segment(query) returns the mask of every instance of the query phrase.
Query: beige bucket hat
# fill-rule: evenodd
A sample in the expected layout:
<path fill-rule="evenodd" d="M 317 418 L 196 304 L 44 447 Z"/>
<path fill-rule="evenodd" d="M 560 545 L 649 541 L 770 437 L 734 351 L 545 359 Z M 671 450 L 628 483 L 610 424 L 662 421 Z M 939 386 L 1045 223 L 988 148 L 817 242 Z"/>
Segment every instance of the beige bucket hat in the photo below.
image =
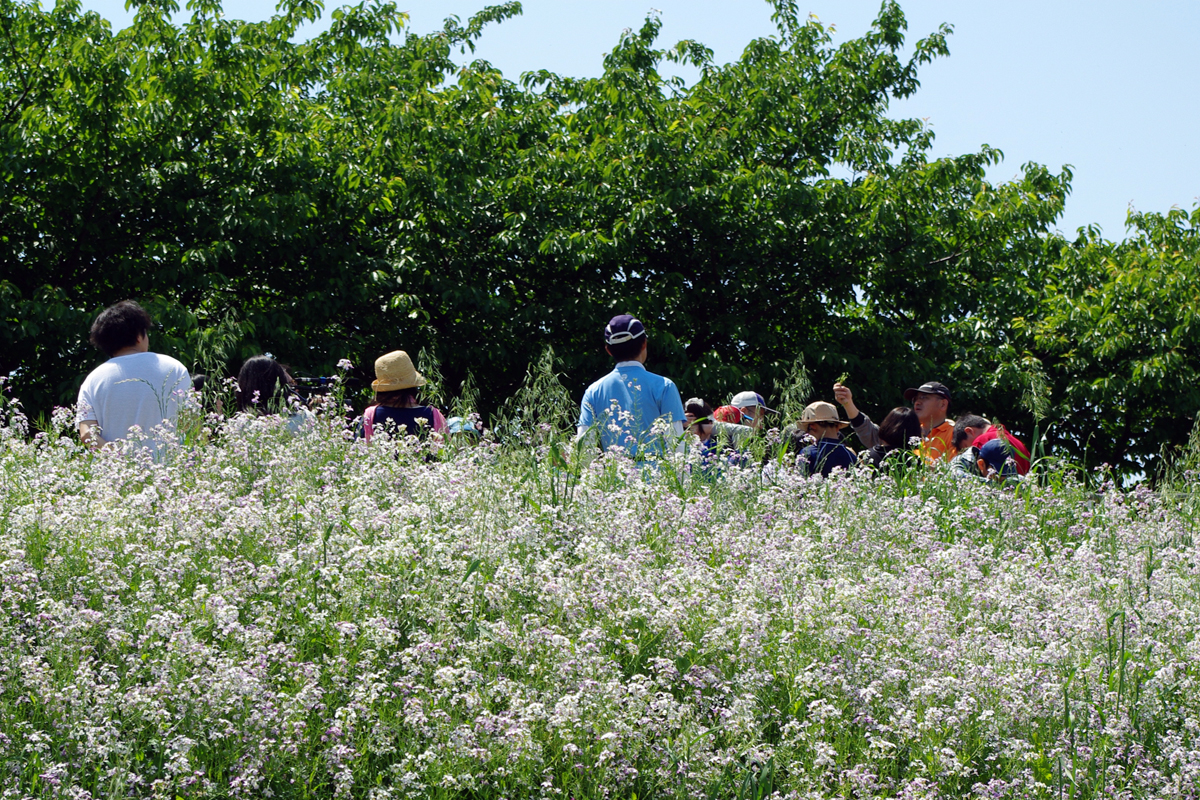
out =
<path fill-rule="evenodd" d="M 376 379 L 372 383 L 372 389 L 376 392 L 396 391 L 425 385 L 428 381 L 415 368 L 408 354 L 403 351 L 393 351 L 378 358 L 375 362 Z"/>
<path fill-rule="evenodd" d="M 798 424 L 800 428 L 806 431 L 810 423 L 838 424 L 839 429 L 847 427 L 849 423 L 838 418 L 837 408 L 832 404 L 821 400 L 808 405 L 803 411 Z"/>

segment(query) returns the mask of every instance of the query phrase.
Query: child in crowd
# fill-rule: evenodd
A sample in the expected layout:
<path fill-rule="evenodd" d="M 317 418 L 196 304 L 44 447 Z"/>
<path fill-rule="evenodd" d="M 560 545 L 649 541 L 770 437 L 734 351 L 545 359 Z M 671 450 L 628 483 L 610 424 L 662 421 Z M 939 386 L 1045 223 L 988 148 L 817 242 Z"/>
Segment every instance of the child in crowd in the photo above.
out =
<path fill-rule="evenodd" d="M 989 441 L 1000 439 L 1006 442 L 1018 473 L 1023 476 L 1027 474 L 1030 468 L 1030 453 L 1027 447 L 1001 424 L 994 424 L 979 415 L 965 415 L 957 420 L 954 427 L 954 447 L 959 450 L 970 447 L 981 448 Z"/>
<path fill-rule="evenodd" d="M 418 402 L 418 389 L 428 382 L 415 368 L 408 354 L 403 351 L 393 351 L 377 359 L 375 363 L 376 379 L 371 383 L 375 394 L 375 404 L 366 409 L 363 416 L 363 437 L 369 442 L 375 429 L 386 425 L 398 434 L 424 437 L 430 430 L 446 435 L 449 431 L 447 421 L 439 409 Z"/>
<path fill-rule="evenodd" d="M 957 455 L 951 464 L 951 470 L 958 476 L 1005 482 L 1020 479 L 1016 463 L 1009 445 L 1003 439 L 993 439 L 984 443 L 982 447 L 971 446 Z"/>
<path fill-rule="evenodd" d="M 722 416 L 720 409 L 712 410 L 708 403 L 700 398 L 691 398 L 684 404 L 686 424 L 690 425 L 696 418 L 707 416 L 712 419 L 711 434 L 715 442 L 719 442 L 721 447 L 736 448 L 744 444 L 754 431 L 750 426 L 737 423 L 731 420 L 729 415 Z M 708 409 L 702 413 L 693 414 L 689 407 L 693 409 Z"/>
<path fill-rule="evenodd" d="M 577 439 L 588 437 L 606 452 L 613 448 L 623 449 L 630 457 L 641 459 L 649 455 L 661 455 L 665 448 L 673 449 L 684 433 L 685 415 L 680 393 L 672 380 L 648 371 L 645 366 L 648 358 L 648 334 L 642 322 L 628 313 L 612 317 L 604 331 L 605 349 L 616 363 L 613 370 L 590 385 L 582 398 L 577 426 Z"/>
<path fill-rule="evenodd" d="M 126 300 L 107 308 L 98 315 L 91 326 L 90 341 L 109 359 L 89 373 L 80 387 L 77 400 L 77 426 L 82 442 L 89 447 L 98 448 L 108 442 L 127 439 L 135 427 L 147 435 L 164 422 L 169 426 L 176 424 L 181 399 L 192 382 L 187 369 L 174 358 L 149 351 L 149 337 L 153 323 L 148 313 L 138 303 Z M 156 443 L 148 442 L 146 446 L 158 452 Z"/>
<path fill-rule="evenodd" d="M 700 454 L 704 474 L 711 477 L 717 458 L 723 458 L 728 465 L 745 465 L 745 454 L 737 449 L 753 432 L 750 427 L 717 420 L 710 405 L 701 398 L 692 398 L 684 403 L 686 430 L 696 436 L 700 444 Z"/>
<path fill-rule="evenodd" d="M 803 448 L 797 459 L 797 467 L 804 475 L 820 472 L 825 478 L 835 469 L 847 469 L 856 462 L 855 453 L 841 442 L 841 431 L 850 424 L 839 419 L 836 408 L 829 402 L 817 401 L 804 408 L 797 426 L 800 432 L 815 438 L 816 442 Z"/>
<path fill-rule="evenodd" d="M 714 413 L 715 419 L 721 422 L 735 424 L 748 428 L 750 432 L 761 430 L 767 413 L 778 413 L 773 409 L 768 408 L 762 395 L 751 391 L 745 391 L 734 394 L 729 405 L 719 407 Z"/>

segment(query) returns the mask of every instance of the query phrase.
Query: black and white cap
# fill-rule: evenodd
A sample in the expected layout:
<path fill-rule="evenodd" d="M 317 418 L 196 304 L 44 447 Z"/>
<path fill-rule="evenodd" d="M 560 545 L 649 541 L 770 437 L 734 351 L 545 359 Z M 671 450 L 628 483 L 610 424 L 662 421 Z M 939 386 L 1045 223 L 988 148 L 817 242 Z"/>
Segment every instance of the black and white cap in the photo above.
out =
<path fill-rule="evenodd" d="M 904 393 L 904 398 L 910 402 L 917 394 L 930 394 L 942 397 L 949 401 L 951 400 L 950 392 L 946 386 L 939 382 L 928 382 L 923 384 L 919 387 L 906 389 Z"/>

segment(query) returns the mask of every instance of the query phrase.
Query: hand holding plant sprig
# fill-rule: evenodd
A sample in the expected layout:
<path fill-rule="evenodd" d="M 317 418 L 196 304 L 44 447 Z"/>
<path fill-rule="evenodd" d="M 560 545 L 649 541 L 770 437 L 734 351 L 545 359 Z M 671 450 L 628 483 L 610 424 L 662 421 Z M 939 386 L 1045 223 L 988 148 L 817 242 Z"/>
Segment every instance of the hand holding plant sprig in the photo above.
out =
<path fill-rule="evenodd" d="M 848 418 L 853 419 L 857 417 L 859 412 L 853 400 L 853 392 L 845 385 L 849 378 L 849 373 L 843 373 L 834 384 L 833 389 L 835 400 L 844 408 Z"/>

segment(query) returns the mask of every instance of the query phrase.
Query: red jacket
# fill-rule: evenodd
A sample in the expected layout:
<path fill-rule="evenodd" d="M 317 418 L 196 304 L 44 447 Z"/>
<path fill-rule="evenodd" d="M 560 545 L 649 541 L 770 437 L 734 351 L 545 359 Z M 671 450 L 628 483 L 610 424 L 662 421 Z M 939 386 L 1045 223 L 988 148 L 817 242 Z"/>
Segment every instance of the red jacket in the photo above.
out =
<path fill-rule="evenodd" d="M 990 425 L 986 432 L 975 438 L 971 445 L 979 449 L 987 442 L 997 438 L 1002 432 L 1013 450 L 1013 456 L 1016 463 L 1018 474 L 1026 475 L 1030 468 L 1030 452 L 1025 445 L 1003 427 L 999 425 Z"/>

